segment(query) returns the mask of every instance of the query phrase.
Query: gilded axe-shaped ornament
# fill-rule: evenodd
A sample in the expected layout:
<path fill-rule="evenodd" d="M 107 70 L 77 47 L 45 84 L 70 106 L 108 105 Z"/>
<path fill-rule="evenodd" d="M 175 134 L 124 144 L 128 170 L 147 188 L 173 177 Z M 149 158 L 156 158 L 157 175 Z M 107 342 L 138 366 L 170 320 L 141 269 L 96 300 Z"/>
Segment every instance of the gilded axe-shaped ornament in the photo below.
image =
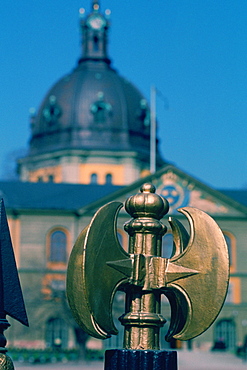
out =
<path fill-rule="evenodd" d="M 124 347 L 131 349 L 159 349 L 159 331 L 166 321 L 160 313 L 161 294 L 166 294 L 171 306 L 171 318 L 170 325 L 166 338 L 169 342 L 172 338 L 187 340 L 198 336 L 211 325 L 219 313 L 224 302 L 227 291 L 229 275 L 229 262 L 227 248 L 223 234 L 214 220 L 204 212 L 190 207 L 183 208 L 178 211 L 187 217 L 190 227 L 190 235 L 178 220 L 169 218 L 174 240 L 174 249 L 171 258 L 162 258 L 162 237 L 168 229 L 160 220 L 168 212 L 169 206 L 165 198 L 155 194 L 155 187 L 151 184 L 144 184 L 141 188 L 141 192 L 127 199 L 125 209 L 133 218 L 125 224 L 125 229 L 129 235 L 129 252 L 125 252 L 117 239 L 117 216 L 123 204 L 119 202 L 111 202 L 99 209 L 88 226 L 80 234 L 70 256 L 67 278 L 67 294 L 70 307 L 77 323 L 88 333 L 97 338 L 104 339 L 118 332 L 112 319 L 112 305 L 114 296 L 117 290 L 126 291 L 126 313 L 119 319 L 125 327 Z"/>

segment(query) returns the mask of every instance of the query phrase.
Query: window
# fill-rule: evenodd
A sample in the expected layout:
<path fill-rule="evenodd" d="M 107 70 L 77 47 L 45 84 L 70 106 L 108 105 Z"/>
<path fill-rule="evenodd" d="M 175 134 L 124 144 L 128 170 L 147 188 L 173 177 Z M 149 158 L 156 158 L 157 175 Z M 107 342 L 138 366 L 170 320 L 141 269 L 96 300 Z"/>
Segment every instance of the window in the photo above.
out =
<path fill-rule="evenodd" d="M 106 184 L 112 184 L 112 174 L 107 174 L 106 177 Z"/>
<path fill-rule="evenodd" d="M 54 175 L 49 175 L 48 178 L 49 183 L 50 182 L 54 182 Z"/>
<path fill-rule="evenodd" d="M 93 184 L 97 184 L 98 182 L 98 175 L 96 173 L 92 173 L 94 174 L 91 174 L 91 178 L 90 183 Z"/>
<path fill-rule="evenodd" d="M 55 230 L 50 236 L 50 244 L 49 253 L 50 251 L 49 260 L 51 262 L 59 262 L 66 263 L 67 257 L 66 249 L 67 245 L 67 238 L 65 232 L 64 232 L 60 230 Z"/>
<path fill-rule="evenodd" d="M 214 335 L 214 343 L 215 349 L 218 349 L 220 345 L 229 350 L 230 350 L 234 349 L 236 345 L 236 327 L 235 323 L 233 319 L 227 319 L 222 319 L 216 323 Z"/>
<path fill-rule="evenodd" d="M 60 107 L 57 103 L 57 100 L 55 96 L 53 95 L 52 94 L 49 98 L 49 102 L 48 103 L 44 109 L 42 113 L 44 118 L 46 122 L 50 125 L 54 124 L 61 116 L 62 115 L 62 111 Z"/>
<path fill-rule="evenodd" d="M 97 124 L 101 123 L 105 123 L 107 120 L 112 114 L 112 107 L 110 103 L 106 103 L 104 99 L 104 93 L 102 92 L 98 92 L 97 96 L 97 100 L 92 104 L 90 106 L 90 111 L 92 114 L 94 118 L 94 122 Z"/>

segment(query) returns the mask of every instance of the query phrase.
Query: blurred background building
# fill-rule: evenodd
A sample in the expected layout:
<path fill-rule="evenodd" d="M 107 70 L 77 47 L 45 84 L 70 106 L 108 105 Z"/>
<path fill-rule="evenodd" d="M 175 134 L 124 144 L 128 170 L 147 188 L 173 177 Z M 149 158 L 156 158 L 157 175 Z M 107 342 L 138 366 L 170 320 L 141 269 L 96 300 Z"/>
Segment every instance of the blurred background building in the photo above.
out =
<path fill-rule="evenodd" d="M 99 207 L 112 200 L 125 201 L 128 196 L 136 193 L 144 182 L 153 181 L 158 193 L 166 197 L 170 204 L 170 214 L 174 214 L 187 227 L 186 220 L 177 212 L 177 208 L 187 206 L 200 208 L 212 216 L 223 230 L 229 250 L 231 279 L 227 298 L 223 309 L 213 326 L 204 334 L 193 341 L 196 346 L 212 347 L 216 342 L 224 342 L 227 349 L 234 349 L 247 335 L 247 249 L 246 241 L 247 219 L 247 191 L 215 190 L 162 159 L 157 138 L 153 143 L 156 172 L 150 171 L 151 113 L 148 101 L 134 85 L 119 74 L 112 66 L 108 50 L 109 11 L 102 12 L 98 1 L 92 1 L 92 9 L 88 15 L 82 8 L 80 14 L 82 37 L 82 53 L 76 67 L 49 89 L 36 114 L 31 116 L 31 134 L 28 154 L 18 160 L 19 181 L 0 181 L 0 192 L 4 200 L 31 329 L 23 328 L 15 321 L 6 335 L 10 344 L 14 346 L 69 348 L 85 343 L 86 337 L 73 321 L 66 302 L 65 293 L 66 268 L 71 249 L 80 232 L 89 222 L 94 213 Z M 119 217 L 118 236 L 126 251 L 128 247 L 127 235 L 123 229 L 123 225 L 129 217 L 123 210 Z M 170 228 L 163 242 L 163 255 L 170 258 L 172 247 L 172 234 Z M 119 307 L 123 303 L 124 295 L 118 294 L 115 301 L 115 317 L 122 313 Z M 118 337 L 105 341 L 105 346 L 121 346 L 122 339 Z M 164 300 L 164 315 L 169 322 L 169 304 Z M 166 326 L 162 331 L 162 348 L 170 347 L 164 340 Z M 176 342 L 171 345 L 179 347 L 181 343 Z"/>

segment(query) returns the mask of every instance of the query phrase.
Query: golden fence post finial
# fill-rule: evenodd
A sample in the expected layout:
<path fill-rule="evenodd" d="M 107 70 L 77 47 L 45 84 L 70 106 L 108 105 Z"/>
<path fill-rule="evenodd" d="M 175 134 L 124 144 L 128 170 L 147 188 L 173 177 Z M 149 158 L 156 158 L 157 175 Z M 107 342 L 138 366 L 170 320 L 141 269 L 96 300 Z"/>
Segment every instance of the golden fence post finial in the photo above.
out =
<path fill-rule="evenodd" d="M 229 261 L 227 247 L 223 234 L 214 220 L 204 212 L 189 206 L 178 211 L 187 217 L 190 227 L 190 235 L 177 219 L 169 218 L 174 238 L 174 249 L 171 258 L 162 258 L 162 237 L 167 229 L 160 220 L 167 214 L 169 207 L 167 200 L 155 193 L 155 187 L 148 183 L 141 186 L 141 192 L 127 199 L 125 209 L 133 218 L 123 226 L 129 235 L 129 252 L 125 252 L 118 241 L 116 229 L 118 211 L 124 206 L 119 202 L 111 202 L 100 208 L 88 226 L 81 232 L 72 251 L 68 267 L 67 282 L 67 296 L 75 320 L 90 335 L 103 339 L 117 333 L 112 316 L 112 306 L 113 298 L 117 290 L 126 292 L 126 311 L 119 319 L 125 328 L 123 350 L 106 351 L 106 370 L 124 370 L 129 368 L 128 360 L 137 365 L 131 369 L 137 369 L 141 360 L 145 365 L 144 370 L 149 369 L 150 361 L 154 361 L 153 370 L 161 368 L 172 370 L 176 370 L 176 352 L 159 351 L 159 332 L 165 321 L 160 312 L 160 302 L 162 294 L 166 295 L 171 305 L 171 316 L 170 325 L 166 338 L 169 342 L 172 339 L 186 340 L 194 338 L 204 332 L 213 322 L 220 311 L 225 299 L 229 277 Z"/>

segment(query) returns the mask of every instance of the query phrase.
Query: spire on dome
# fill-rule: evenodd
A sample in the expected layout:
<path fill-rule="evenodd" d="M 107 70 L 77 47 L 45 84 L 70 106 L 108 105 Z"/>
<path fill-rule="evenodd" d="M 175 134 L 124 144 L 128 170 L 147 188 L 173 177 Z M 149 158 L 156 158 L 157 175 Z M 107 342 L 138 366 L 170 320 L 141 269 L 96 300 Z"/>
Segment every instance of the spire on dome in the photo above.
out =
<path fill-rule="evenodd" d="M 82 36 L 83 40 L 82 45 L 83 52 L 82 53 L 82 58 L 79 60 L 79 64 L 85 61 L 91 60 L 94 61 L 103 61 L 110 65 L 110 60 L 107 54 L 107 36 L 109 25 L 109 20 L 108 20 L 110 12 L 108 9 L 104 14 L 100 13 L 100 6 L 98 0 L 92 0 L 92 12 L 85 17 L 85 9 L 80 9 L 80 15 L 81 19 L 80 24 L 81 24 Z"/>
<path fill-rule="evenodd" d="M 99 6 L 99 1 L 97 0 L 93 0 L 92 3 L 92 10 L 95 11 L 99 11 L 100 5 Z"/>

